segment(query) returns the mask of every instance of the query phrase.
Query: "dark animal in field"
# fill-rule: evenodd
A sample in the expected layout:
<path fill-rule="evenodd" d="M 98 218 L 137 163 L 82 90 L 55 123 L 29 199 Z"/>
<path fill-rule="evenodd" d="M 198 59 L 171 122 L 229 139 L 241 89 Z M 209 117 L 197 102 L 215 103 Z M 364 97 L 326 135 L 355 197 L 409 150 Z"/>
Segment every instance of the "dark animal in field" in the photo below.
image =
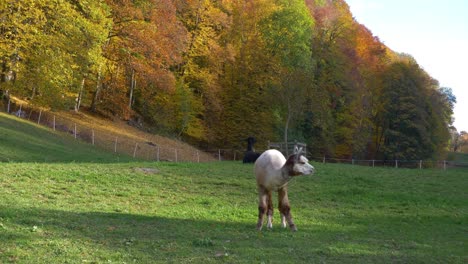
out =
<path fill-rule="evenodd" d="M 248 137 L 247 140 L 247 150 L 244 154 L 243 163 L 253 163 L 257 160 L 260 155 L 261 154 L 254 151 L 253 145 L 254 145 L 256 141 L 254 137 Z"/>
<path fill-rule="evenodd" d="M 293 232 L 298 230 L 293 221 L 290 209 L 290 204 L 288 199 L 287 188 L 288 183 L 292 178 L 296 176 L 313 174 L 315 170 L 313 166 L 309 164 L 307 158 L 301 154 L 302 148 L 298 149 L 296 146 L 294 154 L 290 155 L 287 160 L 282 153 L 274 149 L 267 150 L 259 157 L 255 163 L 254 170 L 256 178 L 259 200 L 257 229 L 261 230 L 263 225 L 265 213 L 267 216 L 267 228 L 272 228 L 273 209 L 272 192 L 278 191 L 278 206 L 280 213 L 282 227 L 286 227 L 286 221 Z"/>

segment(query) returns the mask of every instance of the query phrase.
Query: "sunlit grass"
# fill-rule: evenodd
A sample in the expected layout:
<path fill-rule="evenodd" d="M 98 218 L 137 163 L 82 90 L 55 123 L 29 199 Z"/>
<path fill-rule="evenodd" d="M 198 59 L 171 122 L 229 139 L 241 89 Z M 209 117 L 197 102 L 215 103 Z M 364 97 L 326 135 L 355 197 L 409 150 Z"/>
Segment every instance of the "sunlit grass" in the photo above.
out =
<path fill-rule="evenodd" d="M 70 162 L 74 161 L 89 162 L 104 162 L 133 161 L 136 160 L 127 155 L 117 154 L 95 147 L 90 144 L 86 144 L 66 134 L 58 132 L 22 119 L 4 113 L 0 113 L 0 161 L 25 162 Z"/>
<path fill-rule="evenodd" d="M 218 263 L 319 263 L 324 262 L 341 263 L 345 262 L 364 263 L 387 262 L 420 263 L 463 263 L 467 261 L 466 245 L 467 207 L 466 203 L 467 173 L 461 170 L 419 170 L 371 168 L 347 165 L 315 164 L 318 173 L 311 177 L 298 178 L 291 182 L 290 195 L 292 210 L 299 231 L 295 233 L 279 227 L 279 215 L 276 210 L 273 231 L 255 232 L 257 212 L 257 196 L 251 165 L 244 165 L 239 162 L 217 162 L 204 164 L 184 163 L 110 163 L 106 164 L 86 163 L 53 164 L 47 163 L 0 163 L 0 262 L 35 263 L 116 263 Z"/>

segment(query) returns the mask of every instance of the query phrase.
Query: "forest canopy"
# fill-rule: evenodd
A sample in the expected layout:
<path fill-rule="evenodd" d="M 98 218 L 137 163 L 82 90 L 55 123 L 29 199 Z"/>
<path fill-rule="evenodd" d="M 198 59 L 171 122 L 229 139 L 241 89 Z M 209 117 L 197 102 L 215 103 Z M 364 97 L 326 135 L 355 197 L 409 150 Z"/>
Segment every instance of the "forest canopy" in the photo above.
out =
<path fill-rule="evenodd" d="M 363 25 L 355 21 L 345 0 L 111 0 L 99 1 L 63 0 L 5 0 L 0 3 L 0 92 L 3 97 L 13 96 L 27 100 L 30 104 L 53 109 L 74 109 L 78 112 L 83 107 L 100 114 L 124 119 L 141 118 L 158 132 L 173 135 L 200 146 L 243 149 L 247 136 L 256 136 L 260 149 L 268 141 L 298 140 L 307 143 L 312 155 L 348 158 L 427 159 L 438 157 L 446 151 L 450 143 L 453 108 L 456 100 L 450 88 L 440 87 L 438 82 L 426 73 L 410 55 L 396 53 L 387 47 Z"/>

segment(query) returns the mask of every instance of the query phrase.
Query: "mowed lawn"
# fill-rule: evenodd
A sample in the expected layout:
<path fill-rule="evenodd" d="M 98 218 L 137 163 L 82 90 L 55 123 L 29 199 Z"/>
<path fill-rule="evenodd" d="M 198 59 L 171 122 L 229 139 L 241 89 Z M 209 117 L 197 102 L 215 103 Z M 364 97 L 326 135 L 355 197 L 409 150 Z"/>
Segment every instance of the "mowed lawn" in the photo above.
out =
<path fill-rule="evenodd" d="M 275 212 L 274 230 L 258 232 L 254 229 L 257 216 L 257 197 L 251 166 L 237 162 L 195 163 L 74 163 L 0 163 L 0 263 L 169 263 L 323 263 L 467 263 L 468 257 L 467 170 L 421 170 L 372 168 L 348 165 L 316 164 L 317 175 L 294 179 L 290 185 L 290 197 L 293 215 L 300 231 L 292 232 L 279 226 L 279 214 Z"/>

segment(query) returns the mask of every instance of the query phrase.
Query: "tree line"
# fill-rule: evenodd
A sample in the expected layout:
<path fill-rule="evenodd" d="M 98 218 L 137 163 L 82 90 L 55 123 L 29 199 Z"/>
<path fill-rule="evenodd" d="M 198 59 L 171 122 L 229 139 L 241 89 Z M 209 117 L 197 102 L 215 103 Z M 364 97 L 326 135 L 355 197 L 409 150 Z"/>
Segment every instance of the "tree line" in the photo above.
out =
<path fill-rule="evenodd" d="M 456 100 L 450 88 L 442 87 L 409 55 L 394 52 L 387 47 L 363 25 L 356 23 L 345 0 L 116 0 L 94 1 L 66 0 L 4 0 L 0 5 L 0 91 L 4 97 L 13 96 L 27 100 L 30 104 L 55 109 L 74 109 L 78 111 L 83 107 L 99 114 L 127 119 L 141 119 L 159 133 L 176 136 L 201 147 L 244 148 L 247 136 L 255 136 L 260 147 L 268 141 L 282 141 L 297 140 L 307 143 L 310 153 L 345 158 L 412 159 L 428 159 L 438 157 L 446 151 L 450 143 L 453 108 Z"/>

